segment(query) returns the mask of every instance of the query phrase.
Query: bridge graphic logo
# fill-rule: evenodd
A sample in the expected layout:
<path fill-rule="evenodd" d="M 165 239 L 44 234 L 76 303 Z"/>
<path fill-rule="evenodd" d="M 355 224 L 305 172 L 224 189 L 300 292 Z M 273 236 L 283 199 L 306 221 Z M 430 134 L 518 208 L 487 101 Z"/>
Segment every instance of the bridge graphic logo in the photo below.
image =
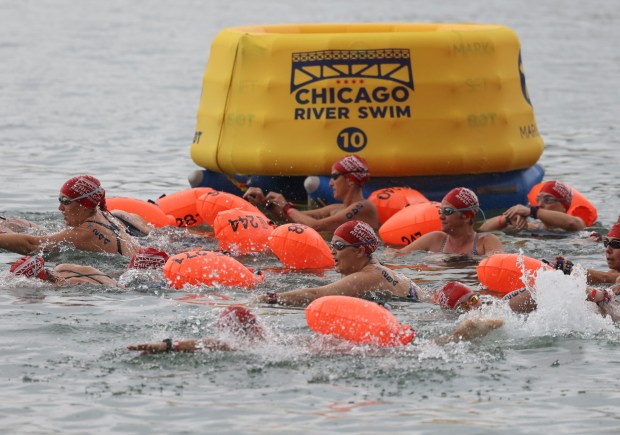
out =
<path fill-rule="evenodd" d="M 299 89 L 314 83 L 330 79 L 378 79 L 392 81 L 408 88 L 414 90 L 413 77 L 409 49 L 391 49 L 361 50 L 329 50 L 292 53 L 292 68 L 290 90 L 291 94 Z"/>

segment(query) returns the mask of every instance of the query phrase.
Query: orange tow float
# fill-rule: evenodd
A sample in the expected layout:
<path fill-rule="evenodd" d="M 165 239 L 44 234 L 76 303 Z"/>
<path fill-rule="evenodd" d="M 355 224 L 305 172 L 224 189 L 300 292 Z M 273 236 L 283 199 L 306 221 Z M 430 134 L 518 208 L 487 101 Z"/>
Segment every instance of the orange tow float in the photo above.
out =
<path fill-rule="evenodd" d="M 410 343 L 415 335 L 415 331 L 409 325 L 401 325 L 395 317 L 385 308 L 375 303 L 361 299 L 347 296 L 324 296 L 313 301 L 305 310 L 308 325 L 314 332 L 324 335 L 334 335 L 349 341 L 362 344 L 375 344 L 381 346 L 400 346 Z"/>
<path fill-rule="evenodd" d="M 263 279 L 263 275 L 256 275 L 249 269 L 233 258 L 223 254 L 204 250 L 193 251 L 180 253 L 170 257 L 164 266 L 163 271 L 171 286 L 177 290 L 187 285 L 228 286 L 237 286 L 245 288 L 251 288 Z"/>
<path fill-rule="evenodd" d="M 494 292 L 502 294 L 506 294 L 512 291 L 520 289 L 527 286 L 532 287 L 538 271 L 542 268 L 550 269 L 551 267 L 536 259 L 518 254 L 507 254 L 503 253 L 492 255 L 481 261 L 477 268 L 477 273 L 478 279 L 485 287 Z"/>
<path fill-rule="evenodd" d="M 429 202 L 425 203 L 418 203 L 407 206 L 393 215 L 379 229 L 379 235 L 385 244 L 404 245 L 412 243 L 414 240 L 429 232 L 441 230 L 441 222 L 439 214 L 440 203 L 436 202 Z"/>
<path fill-rule="evenodd" d="M 289 223 L 277 227 L 271 234 L 269 238 L 269 245 L 272 251 L 283 264 L 291 268 L 300 269 L 323 268 L 331 267 L 335 264 L 328 245 L 318 232 L 312 228 L 302 224 L 294 223 Z"/>

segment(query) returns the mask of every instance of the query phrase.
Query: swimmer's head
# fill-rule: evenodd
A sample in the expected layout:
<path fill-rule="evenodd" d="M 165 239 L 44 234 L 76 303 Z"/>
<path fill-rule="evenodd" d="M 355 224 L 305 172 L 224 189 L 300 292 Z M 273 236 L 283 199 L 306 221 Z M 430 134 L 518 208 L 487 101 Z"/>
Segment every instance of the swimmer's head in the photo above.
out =
<path fill-rule="evenodd" d="M 567 211 L 570 208 L 572 200 L 572 192 L 571 188 L 564 184 L 554 180 L 548 181 L 543 184 L 539 192 L 549 194 L 556 198 L 564 207 Z"/>
<path fill-rule="evenodd" d="M 616 223 L 609 231 L 607 235 L 607 237 L 611 239 L 615 238 L 616 239 L 620 239 L 620 222 L 618 223 Z"/>
<path fill-rule="evenodd" d="M 43 280 L 47 280 L 47 272 L 44 267 L 45 263 L 43 258 L 39 256 L 24 256 L 13 263 L 10 268 L 10 272 L 18 276 L 24 276 L 28 278 L 32 278 L 35 277 Z"/>
<path fill-rule="evenodd" d="M 446 309 L 456 309 L 458 305 L 468 300 L 465 297 L 476 293 L 469 287 L 464 284 L 457 281 L 452 281 L 445 284 L 443 288 L 438 293 L 438 302 L 441 308 Z"/>
<path fill-rule="evenodd" d="M 101 186 L 100 181 L 95 177 L 88 175 L 80 175 L 72 178 L 64 183 L 60 190 L 61 195 L 58 199 L 64 204 L 63 200 L 70 202 L 76 202 L 85 207 L 91 209 L 98 207 L 103 210 L 106 210 L 105 191 Z"/>
<path fill-rule="evenodd" d="M 464 187 L 457 187 L 448 192 L 442 200 L 450 204 L 460 211 L 466 216 L 474 218 L 480 209 L 478 197 L 472 190 Z"/>
<path fill-rule="evenodd" d="M 249 310 L 242 306 L 229 306 L 224 309 L 217 322 L 217 327 L 219 330 L 252 340 L 264 340 L 264 331 L 262 327 L 258 322 L 254 314 Z"/>
<path fill-rule="evenodd" d="M 365 222 L 356 220 L 348 221 L 341 225 L 334 231 L 334 235 L 341 238 L 351 244 L 357 244 L 364 246 L 365 250 L 368 255 L 372 254 L 377 248 L 379 244 L 379 240 L 373 228 Z"/>
<path fill-rule="evenodd" d="M 141 248 L 137 253 L 132 256 L 128 267 L 134 269 L 158 269 L 164 266 L 169 257 L 167 253 L 153 248 L 149 247 L 147 248 Z"/>
<path fill-rule="evenodd" d="M 370 180 L 369 169 L 366 160 L 359 156 L 355 155 L 349 155 L 344 157 L 343 157 L 334 163 L 333 168 L 347 178 L 347 179 L 360 186 L 366 183 Z"/>

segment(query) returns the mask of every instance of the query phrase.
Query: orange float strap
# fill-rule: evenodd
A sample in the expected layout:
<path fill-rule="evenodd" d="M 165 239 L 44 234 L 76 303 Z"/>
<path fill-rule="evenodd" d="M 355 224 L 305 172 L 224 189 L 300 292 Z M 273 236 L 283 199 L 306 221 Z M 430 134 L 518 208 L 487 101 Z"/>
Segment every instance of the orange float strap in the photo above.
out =
<path fill-rule="evenodd" d="M 417 190 L 406 187 L 389 187 L 373 191 L 367 199 L 375 205 L 378 211 L 379 221 L 382 224 L 399 211 L 409 205 L 417 203 L 428 203 L 429 201 L 426 197 Z"/>
<path fill-rule="evenodd" d="M 249 269 L 233 258 L 223 254 L 205 250 L 194 250 L 196 251 L 183 252 L 170 257 L 164 266 L 163 271 L 171 286 L 178 290 L 187 285 L 226 286 L 228 287 L 235 286 L 246 288 L 251 288 L 265 278 L 261 275 L 256 275 Z"/>
<path fill-rule="evenodd" d="M 572 216 L 581 218 L 585 222 L 586 226 L 592 226 L 596 221 L 598 217 L 596 207 L 582 194 L 573 187 L 565 183 L 564 184 L 572 190 L 572 198 L 570 207 L 566 213 Z M 536 205 L 537 203 L 536 199 L 544 183 L 539 183 L 534 185 L 528 194 L 528 200 L 531 205 Z"/>
<path fill-rule="evenodd" d="M 174 216 L 167 214 L 157 205 L 149 202 L 127 197 L 114 197 L 105 199 L 108 210 L 122 210 L 126 212 L 136 214 L 157 228 L 168 226 L 175 226 L 175 221 Z"/>
<path fill-rule="evenodd" d="M 234 194 L 213 190 L 198 197 L 196 205 L 198 212 L 204 221 L 204 222 L 213 227 L 215 219 L 218 213 L 225 210 L 238 209 L 251 212 L 260 212 L 256 207 L 244 199 Z"/>
<path fill-rule="evenodd" d="M 412 341 L 416 333 L 409 325 L 401 325 L 395 317 L 386 309 L 376 303 L 357 298 L 346 296 L 324 296 L 313 301 L 305 310 L 307 323 L 314 332 L 324 335 L 334 335 L 349 341 L 362 344 L 375 344 L 381 346 L 399 346 L 407 344 Z"/>
<path fill-rule="evenodd" d="M 407 206 L 390 217 L 379 229 L 379 235 L 384 243 L 395 245 L 407 245 L 423 235 L 431 232 L 441 230 L 441 222 L 439 212 L 440 202 L 428 202 L 426 203 L 418 203 Z"/>
<path fill-rule="evenodd" d="M 326 242 L 318 232 L 312 228 L 302 224 L 296 223 L 282 224 L 273 230 L 269 238 L 269 246 L 272 251 L 285 266 L 296 269 L 312 269 L 332 267 L 335 263 L 329 247 Z"/>
<path fill-rule="evenodd" d="M 269 249 L 268 239 L 275 227 L 267 217 L 259 211 L 255 212 L 251 212 L 238 209 L 220 211 L 214 221 L 213 225 L 215 236 L 223 250 L 229 251 L 236 255 L 245 254 L 255 252 L 263 252 Z"/>
<path fill-rule="evenodd" d="M 509 254 L 503 253 L 492 255 L 481 261 L 477 267 L 477 272 L 478 280 L 488 289 L 494 292 L 504 295 L 510 292 L 526 287 L 533 287 L 536 275 L 541 268 L 548 269 L 552 268 L 539 260 L 519 254 Z"/>
<path fill-rule="evenodd" d="M 167 195 L 161 197 L 155 201 L 162 209 L 167 214 L 174 216 L 177 227 L 193 227 L 204 223 L 203 220 L 197 210 L 196 203 L 198 197 L 208 192 L 212 192 L 214 189 L 207 187 L 201 187 L 188 189 Z"/>

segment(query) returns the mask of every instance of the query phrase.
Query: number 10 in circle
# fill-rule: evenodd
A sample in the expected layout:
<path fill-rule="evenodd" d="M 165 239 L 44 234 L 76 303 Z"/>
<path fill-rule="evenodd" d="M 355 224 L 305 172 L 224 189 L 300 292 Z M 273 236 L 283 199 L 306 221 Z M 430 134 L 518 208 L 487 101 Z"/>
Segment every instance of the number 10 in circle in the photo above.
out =
<path fill-rule="evenodd" d="M 363 130 L 355 127 L 350 127 L 343 130 L 338 134 L 337 141 L 338 147 L 344 151 L 349 152 L 355 152 L 359 151 L 364 148 L 367 144 L 367 137 Z"/>

